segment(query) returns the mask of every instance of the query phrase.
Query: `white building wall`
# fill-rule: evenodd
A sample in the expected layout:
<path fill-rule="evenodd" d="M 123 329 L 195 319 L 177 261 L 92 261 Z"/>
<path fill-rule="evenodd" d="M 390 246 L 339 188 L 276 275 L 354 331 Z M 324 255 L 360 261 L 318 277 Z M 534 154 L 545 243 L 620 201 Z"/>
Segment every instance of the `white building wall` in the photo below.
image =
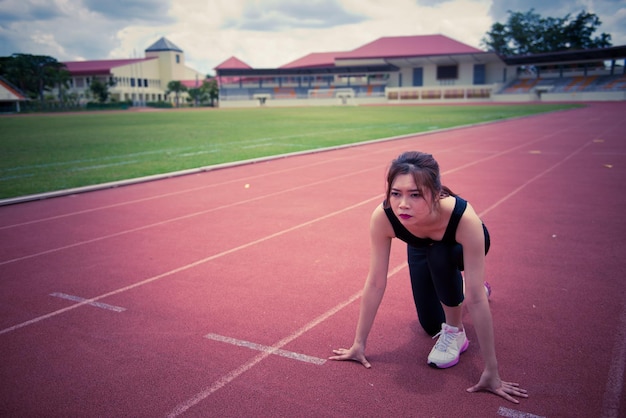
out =
<path fill-rule="evenodd" d="M 16 101 L 21 100 L 23 99 L 17 96 L 12 92 L 6 88 L 0 83 L 0 101 Z"/>
<path fill-rule="evenodd" d="M 506 83 L 506 80 L 504 80 L 504 69 L 507 67 L 502 63 L 488 63 L 486 66 L 486 84 Z"/>

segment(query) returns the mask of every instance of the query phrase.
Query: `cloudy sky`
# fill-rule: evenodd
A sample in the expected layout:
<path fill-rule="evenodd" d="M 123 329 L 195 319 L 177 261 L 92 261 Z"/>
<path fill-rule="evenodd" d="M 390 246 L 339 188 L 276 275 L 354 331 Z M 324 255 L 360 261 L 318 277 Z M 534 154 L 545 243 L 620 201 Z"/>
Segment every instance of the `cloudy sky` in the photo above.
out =
<path fill-rule="evenodd" d="M 61 61 L 143 57 L 146 49 L 163 35 L 184 51 L 187 65 L 201 72 L 214 74 L 213 68 L 230 57 L 235 56 L 255 68 L 275 68 L 313 52 L 348 51 L 385 36 L 442 34 L 480 49 L 481 39 L 494 22 L 506 22 L 508 10 L 526 12 L 532 8 L 544 17 L 565 17 L 569 12 L 573 17 L 583 10 L 596 14 L 603 21 L 599 31 L 611 34 L 613 45 L 626 45 L 626 0 L 305 0 L 0 0 L 0 56 L 22 53 L 51 56 Z"/>

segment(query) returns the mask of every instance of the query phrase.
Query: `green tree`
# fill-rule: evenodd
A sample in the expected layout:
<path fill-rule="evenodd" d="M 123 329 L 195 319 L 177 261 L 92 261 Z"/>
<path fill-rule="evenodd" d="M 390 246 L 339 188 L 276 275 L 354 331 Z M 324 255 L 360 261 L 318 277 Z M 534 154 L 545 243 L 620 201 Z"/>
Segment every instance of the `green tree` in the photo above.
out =
<path fill-rule="evenodd" d="M 611 35 L 602 32 L 598 37 L 593 37 L 594 32 L 601 26 L 601 21 L 595 14 L 582 11 L 574 18 L 569 14 L 562 18 L 555 18 L 551 17 L 545 18 L 532 9 L 526 13 L 508 11 L 509 16 L 506 23 L 494 23 L 491 28 L 482 39 L 482 45 L 488 49 L 505 56 L 530 54 L 596 48 L 602 48 L 611 46 Z"/>
<path fill-rule="evenodd" d="M 193 101 L 195 105 L 202 104 L 209 102 L 210 106 L 214 106 L 214 102 L 219 96 L 219 91 L 216 79 L 209 75 L 202 83 L 201 87 L 195 88 L 190 88 L 188 91 L 189 97 L 190 95 L 189 102 Z"/>
<path fill-rule="evenodd" d="M 206 101 L 208 98 L 208 96 L 204 90 L 201 85 L 201 87 L 193 88 L 189 88 L 187 91 L 189 95 L 188 101 L 193 102 L 195 106 L 197 106 L 202 103 Z"/>
<path fill-rule="evenodd" d="M 167 87 L 168 89 L 167 94 L 169 94 L 173 92 L 175 95 L 175 99 L 176 107 L 180 106 L 179 105 L 179 101 L 180 95 L 183 92 L 187 91 L 187 87 L 180 82 L 182 81 L 173 80 L 168 83 Z"/>
<path fill-rule="evenodd" d="M 71 75 L 69 71 L 64 67 L 52 75 L 51 80 L 53 84 L 56 88 L 58 93 L 58 99 L 60 102 L 64 102 L 66 98 L 66 91 L 70 86 Z"/>
<path fill-rule="evenodd" d="M 2 57 L 0 60 L 0 74 L 31 98 L 38 98 L 43 102 L 45 91 L 48 91 L 57 86 L 60 72 L 65 70 L 65 66 L 54 58 L 48 56 L 44 56 L 27 54 L 14 54 L 9 57 Z"/>
<path fill-rule="evenodd" d="M 91 80 L 89 88 L 92 93 L 97 99 L 101 103 L 105 103 L 108 99 L 110 95 L 109 88 L 115 84 L 111 81 L 107 82 L 97 78 Z"/>
<path fill-rule="evenodd" d="M 203 86 L 206 90 L 207 94 L 208 94 L 211 106 L 214 106 L 214 102 L 219 98 L 219 87 L 216 78 L 209 75 L 207 75 L 207 79 L 203 82 Z"/>

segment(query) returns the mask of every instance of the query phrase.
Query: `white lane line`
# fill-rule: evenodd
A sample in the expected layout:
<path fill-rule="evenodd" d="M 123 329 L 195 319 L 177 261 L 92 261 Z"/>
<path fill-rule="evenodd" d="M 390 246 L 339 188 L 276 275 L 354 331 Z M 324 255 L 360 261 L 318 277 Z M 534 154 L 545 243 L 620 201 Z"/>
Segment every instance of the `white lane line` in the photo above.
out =
<path fill-rule="evenodd" d="M 93 170 L 111 167 L 124 165 L 135 164 L 139 162 L 138 160 L 128 160 L 130 161 L 125 161 L 113 163 L 96 165 L 90 166 L 72 168 L 67 171 L 71 172 Z"/>
<path fill-rule="evenodd" d="M 332 308 L 290 335 L 270 347 L 268 351 L 264 351 L 259 354 L 247 362 L 223 376 L 211 385 L 207 387 L 188 400 L 180 404 L 171 412 L 167 416 L 172 418 L 180 415 L 199 403 L 215 392 L 222 388 L 269 356 L 273 354 L 282 347 L 294 340 L 329 318 L 342 309 L 361 297 L 362 290 L 353 295 L 345 301 Z M 387 276 L 391 277 L 406 267 L 407 263 L 405 262 L 393 269 Z"/>
<path fill-rule="evenodd" d="M 211 333 L 205 336 L 205 338 L 234 345 L 272 354 L 308 363 L 319 365 L 323 365 L 327 360 L 323 359 L 294 352 L 280 349 L 277 350 L 271 347 L 243 340 L 236 339 Z"/>
<path fill-rule="evenodd" d="M 515 410 L 504 407 L 500 407 L 497 413 L 499 415 L 504 417 L 515 418 L 544 418 L 546 417 L 536 415 L 529 413 Z"/>
<path fill-rule="evenodd" d="M 21 178 L 32 177 L 35 175 L 33 174 L 24 174 L 22 175 L 16 175 L 10 176 L 0 177 L 0 181 L 7 181 L 16 179 Z"/>
<path fill-rule="evenodd" d="M 609 371 L 605 392 L 603 397 L 602 418 L 618 418 L 620 410 L 621 395 L 623 386 L 626 361 L 626 304 L 624 304 L 618 325 L 616 329 L 617 339 L 613 348 L 611 357 L 612 361 Z"/>
<path fill-rule="evenodd" d="M 28 170 L 33 169 L 38 170 L 44 168 L 54 167 L 79 164 L 87 162 L 97 162 L 109 160 L 120 159 L 131 157 L 159 154 L 163 154 L 192 149 L 189 147 L 185 147 L 183 148 L 178 148 L 158 150 L 138 152 L 120 155 L 104 156 L 105 157 L 92 158 L 73 160 L 58 162 L 13 167 L 0 170 L 0 171 L 11 171 Z"/>
<path fill-rule="evenodd" d="M 116 306 L 104 303 L 98 302 L 88 302 L 87 304 L 95 307 L 113 311 L 116 312 L 122 312 L 126 310 L 126 308 Z M 65 294 L 66 293 L 55 292 L 49 295 L 55 297 L 56 297 L 76 302 L 83 302 L 87 300 L 86 298 Z"/>

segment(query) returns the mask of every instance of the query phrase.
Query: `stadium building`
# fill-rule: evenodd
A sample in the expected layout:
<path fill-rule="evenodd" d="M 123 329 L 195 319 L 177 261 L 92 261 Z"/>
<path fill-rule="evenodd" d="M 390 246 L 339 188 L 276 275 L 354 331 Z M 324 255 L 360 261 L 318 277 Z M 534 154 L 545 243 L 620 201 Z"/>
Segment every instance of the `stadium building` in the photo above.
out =
<path fill-rule="evenodd" d="M 136 105 L 142 105 L 148 102 L 176 101 L 173 94 L 168 95 L 167 89 L 169 81 L 181 81 L 187 88 L 198 87 L 207 76 L 185 65 L 184 51 L 165 38 L 162 38 L 145 50 L 145 57 L 128 59 L 63 62 L 71 76 L 69 90 L 65 93 L 74 94 L 82 101 L 87 101 L 90 96 L 89 86 L 92 80 L 97 79 L 109 84 L 110 97 L 116 101 L 131 101 Z"/>
<path fill-rule="evenodd" d="M 220 88 L 220 107 L 359 104 L 434 103 L 477 101 L 491 101 L 522 102 L 527 101 L 626 100 L 626 46 L 582 51 L 571 51 L 519 57 L 504 57 L 469 46 L 443 35 L 384 37 L 349 52 L 312 53 L 276 69 L 254 69 L 234 56 L 215 68 Z"/>
<path fill-rule="evenodd" d="M 626 100 L 626 46 L 523 56 L 504 57 L 472 47 L 443 35 L 384 37 L 347 52 L 312 53 L 277 68 L 255 69 L 233 56 L 215 68 L 220 91 L 218 104 L 222 107 L 329 105 L 444 103 L 476 101 L 487 102 Z M 89 84 L 94 78 L 110 83 L 111 98 L 118 101 L 132 101 L 136 106 L 148 102 L 175 101 L 174 95 L 167 92 L 168 83 L 175 79 L 189 88 L 200 86 L 206 75 L 186 66 L 184 51 L 165 38 L 161 38 L 147 49 L 143 58 L 70 62 L 64 62 L 71 75 L 70 91 L 84 102 L 90 97 Z"/>

